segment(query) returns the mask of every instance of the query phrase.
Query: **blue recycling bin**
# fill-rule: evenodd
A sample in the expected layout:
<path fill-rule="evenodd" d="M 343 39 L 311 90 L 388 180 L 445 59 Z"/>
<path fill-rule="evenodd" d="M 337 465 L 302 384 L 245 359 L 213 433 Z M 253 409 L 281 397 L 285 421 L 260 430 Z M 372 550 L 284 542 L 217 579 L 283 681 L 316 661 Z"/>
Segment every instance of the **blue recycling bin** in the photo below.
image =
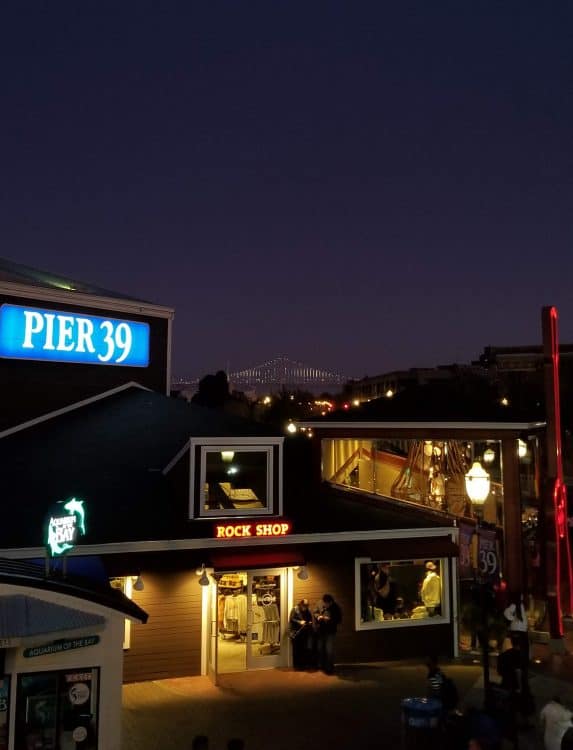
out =
<path fill-rule="evenodd" d="M 440 721 L 442 713 L 442 704 L 440 700 L 433 698 L 410 697 L 401 700 L 402 722 L 402 745 L 405 750 L 436 747 L 436 739 L 440 729 Z"/>

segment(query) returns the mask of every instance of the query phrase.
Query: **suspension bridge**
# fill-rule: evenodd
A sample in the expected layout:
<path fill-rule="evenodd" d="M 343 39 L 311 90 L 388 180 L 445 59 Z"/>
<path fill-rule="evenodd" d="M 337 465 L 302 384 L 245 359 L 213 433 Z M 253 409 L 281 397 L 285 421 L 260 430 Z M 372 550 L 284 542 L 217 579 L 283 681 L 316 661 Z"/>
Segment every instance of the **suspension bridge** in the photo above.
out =
<path fill-rule="evenodd" d="M 272 359 L 257 365 L 240 370 L 227 372 L 228 378 L 231 388 L 238 390 L 247 390 L 270 393 L 285 389 L 317 391 L 326 391 L 339 388 L 348 381 L 349 377 L 342 373 L 328 370 L 291 359 L 283 355 L 278 355 Z M 177 384 L 185 383 L 191 385 L 197 385 L 199 378 L 188 379 L 182 378 L 176 381 Z"/>

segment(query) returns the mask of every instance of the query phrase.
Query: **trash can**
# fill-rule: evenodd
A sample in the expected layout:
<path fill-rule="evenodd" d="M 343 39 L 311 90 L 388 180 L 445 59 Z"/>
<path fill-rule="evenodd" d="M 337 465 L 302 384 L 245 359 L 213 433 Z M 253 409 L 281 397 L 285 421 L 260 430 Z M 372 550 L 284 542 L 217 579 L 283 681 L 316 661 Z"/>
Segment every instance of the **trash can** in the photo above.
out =
<path fill-rule="evenodd" d="M 402 724 L 402 747 L 406 750 L 429 748 L 435 749 L 439 747 L 438 736 L 441 730 L 441 724 L 442 704 L 440 700 L 432 698 L 409 697 L 401 700 Z"/>

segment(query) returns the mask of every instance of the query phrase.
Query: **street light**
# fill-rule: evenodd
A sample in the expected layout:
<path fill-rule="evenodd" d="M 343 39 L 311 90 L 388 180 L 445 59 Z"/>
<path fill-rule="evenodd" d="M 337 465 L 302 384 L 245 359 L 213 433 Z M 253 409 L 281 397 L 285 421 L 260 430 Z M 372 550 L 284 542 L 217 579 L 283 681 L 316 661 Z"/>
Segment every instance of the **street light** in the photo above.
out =
<path fill-rule="evenodd" d="M 484 505 L 490 493 L 491 484 L 489 473 L 484 469 L 479 461 L 474 461 L 472 466 L 465 476 L 466 492 L 475 510 L 477 519 L 476 532 L 478 539 L 478 555 L 479 549 L 480 526 L 483 520 Z M 476 582 L 479 587 L 480 598 L 482 661 L 484 688 L 484 706 L 489 707 L 490 689 L 489 640 L 488 616 L 489 610 L 489 593 L 487 580 L 478 573 L 476 577 Z"/>
<path fill-rule="evenodd" d="M 467 495 L 479 514 L 483 509 L 483 506 L 489 495 L 490 491 L 490 475 L 484 469 L 479 461 L 474 461 L 470 470 L 465 475 L 465 484 Z"/>

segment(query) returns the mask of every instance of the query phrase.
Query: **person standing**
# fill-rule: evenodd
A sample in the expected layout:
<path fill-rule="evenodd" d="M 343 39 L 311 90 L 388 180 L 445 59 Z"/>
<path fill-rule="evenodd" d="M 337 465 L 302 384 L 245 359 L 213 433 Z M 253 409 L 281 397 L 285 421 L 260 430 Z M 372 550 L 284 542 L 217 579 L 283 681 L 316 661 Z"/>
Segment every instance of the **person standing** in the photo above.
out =
<path fill-rule="evenodd" d="M 378 571 L 374 577 L 375 599 L 375 606 L 382 611 L 385 617 L 392 617 L 396 611 L 397 599 L 395 582 L 391 579 L 389 563 L 384 562 L 379 564 Z"/>
<path fill-rule="evenodd" d="M 540 717 L 544 731 L 544 744 L 545 750 L 562 750 L 562 746 L 570 747 L 562 742 L 566 734 L 572 726 L 573 717 L 573 713 L 562 705 L 560 699 L 556 696 L 548 703 L 543 708 L 540 713 Z"/>
<path fill-rule="evenodd" d="M 523 594 L 519 592 L 511 598 L 509 606 L 504 611 L 504 617 L 509 623 L 509 628 L 511 640 L 519 644 L 520 662 L 519 666 L 521 670 L 521 694 L 527 694 L 529 690 L 528 680 L 529 658 L 529 642 L 527 612 L 525 607 Z"/>
<path fill-rule="evenodd" d="M 440 577 L 437 573 L 437 567 L 434 562 L 428 561 L 425 566 L 426 574 L 421 589 L 421 595 L 422 601 L 427 610 L 429 617 L 440 614 L 441 608 L 441 581 Z"/>
<path fill-rule="evenodd" d="M 318 604 L 315 610 L 315 619 L 317 635 L 318 665 L 326 674 L 333 674 L 334 670 L 334 653 L 335 639 L 338 627 L 342 621 L 342 613 L 341 609 L 330 594 L 324 594 L 321 601 Z"/>
<path fill-rule="evenodd" d="M 298 670 L 308 668 L 311 664 L 311 658 L 313 642 L 312 615 L 309 608 L 309 604 L 307 599 L 301 599 L 291 611 L 289 619 L 289 633 L 292 643 L 293 667 Z"/>

